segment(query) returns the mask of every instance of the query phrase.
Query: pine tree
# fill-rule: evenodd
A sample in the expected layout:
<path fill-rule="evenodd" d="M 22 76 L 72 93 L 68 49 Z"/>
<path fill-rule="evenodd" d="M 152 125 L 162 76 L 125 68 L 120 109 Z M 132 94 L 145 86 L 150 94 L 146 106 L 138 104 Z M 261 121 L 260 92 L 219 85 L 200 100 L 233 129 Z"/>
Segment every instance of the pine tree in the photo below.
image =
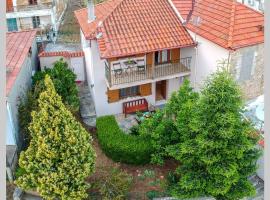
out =
<path fill-rule="evenodd" d="M 38 109 L 32 112 L 32 121 L 29 128 L 32 139 L 30 145 L 26 151 L 21 153 L 19 161 L 19 165 L 26 172 L 16 180 L 16 184 L 20 187 L 26 190 L 30 189 L 35 190 L 45 199 L 70 199 L 79 200 L 84 199 L 87 195 L 86 190 L 88 186 L 85 179 L 94 171 L 95 159 L 95 153 L 91 145 L 92 139 L 87 131 L 82 127 L 80 123 L 76 121 L 72 114 L 63 104 L 60 97 L 56 92 L 52 81 L 48 75 L 45 76 L 45 90 L 40 95 L 38 101 Z"/>
<path fill-rule="evenodd" d="M 191 145 L 187 149 L 181 148 L 173 154 L 177 160 L 181 161 L 181 165 L 177 171 L 178 179 L 177 183 L 173 186 L 171 191 L 173 196 L 184 198 L 204 196 L 212 196 L 219 200 L 234 200 L 255 194 L 255 190 L 251 183 L 248 181 L 248 177 L 254 173 L 256 169 L 256 162 L 261 152 L 256 147 L 258 138 L 250 124 L 244 120 L 241 115 L 243 102 L 242 102 L 240 89 L 229 74 L 226 71 L 222 70 L 215 74 L 211 75 L 207 81 L 203 90 L 197 106 L 193 111 L 195 113 L 191 120 L 190 129 L 192 133 L 185 143 Z"/>

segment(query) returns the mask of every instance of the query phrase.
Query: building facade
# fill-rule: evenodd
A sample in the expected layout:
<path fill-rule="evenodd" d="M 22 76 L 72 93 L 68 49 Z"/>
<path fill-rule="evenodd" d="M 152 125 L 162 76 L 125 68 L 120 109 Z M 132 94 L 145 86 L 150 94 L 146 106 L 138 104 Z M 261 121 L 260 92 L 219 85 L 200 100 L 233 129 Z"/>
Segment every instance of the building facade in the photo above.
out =
<path fill-rule="evenodd" d="M 31 76 L 35 73 L 38 59 L 37 54 L 36 31 L 26 31 L 7 33 L 6 38 L 7 38 L 6 57 L 6 109 L 7 119 L 6 123 L 7 128 L 6 135 L 7 162 L 7 167 L 13 171 L 16 163 L 17 151 L 21 151 L 23 139 L 19 129 L 18 110 L 18 106 L 21 100 L 24 100 L 26 93 L 31 86 L 32 81 Z M 13 179 L 9 172 L 9 179 Z M 16 48 L 19 44 L 21 48 Z"/>
<path fill-rule="evenodd" d="M 143 1 L 139 2 L 134 6 L 131 1 L 121 0 L 112 0 L 99 4 L 94 7 L 91 1 L 88 2 L 88 8 L 79 10 L 74 13 L 77 18 L 81 28 L 81 41 L 85 56 L 87 80 L 94 102 L 97 116 L 122 113 L 124 103 L 131 102 L 135 104 L 142 99 L 146 100 L 149 106 L 158 106 L 163 105 L 174 91 L 178 90 L 183 81 L 184 77 L 190 78 L 193 73 L 195 60 L 195 47 L 196 45 L 190 35 L 184 27 L 168 1 Z M 102 12 L 105 9 L 111 13 L 109 16 Z M 119 30 L 118 35 L 113 31 Z M 130 27 L 120 27 L 128 25 Z M 118 10 L 122 9 L 121 14 Z M 164 26 L 162 30 L 160 26 Z"/>
<path fill-rule="evenodd" d="M 179 14 L 182 20 L 189 32 L 197 43 L 196 53 L 197 57 L 195 68 L 195 74 L 194 87 L 198 90 L 202 87 L 207 76 L 217 70 L 221 63 L 225 63 L 225 65 L 232 74 L 242 89 L 242 92 L 245 99 L 251 99 L 263 94 L 263 72 L 264 64 L 263 60 L 264 38 L 264 18 L 263 14 L 245 5 L 234 0 L 213 0 L 207 1 L 201 0 L 192 5 L 192 0 L 172 0 L 172 5 Z"/>
<path fill-rule="evenodd" d="M 17 31 L 33 29 L 37 29 L 38 33 L 36 34 L 43 36 L 39 39 L 46 40 L 50 40 L 56 37 L 57 32 L 63 15 L 66 8 L 66 0 L 6 0 L 7 9 L 6 13 L 7 27 L 7 31 Z"/>

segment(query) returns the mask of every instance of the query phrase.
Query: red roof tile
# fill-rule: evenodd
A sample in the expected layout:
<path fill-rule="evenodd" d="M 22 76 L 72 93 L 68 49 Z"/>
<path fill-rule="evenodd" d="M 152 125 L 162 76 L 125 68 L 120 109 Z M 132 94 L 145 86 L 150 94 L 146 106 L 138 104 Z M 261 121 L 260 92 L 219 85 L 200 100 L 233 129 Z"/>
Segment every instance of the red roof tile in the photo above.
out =
<path fill-rule="evenodd" d="M 46 57 L 61 56 L 68 58 L 73 57 L 82 57 L 84 56 L 84 52 L 82 51 L 73 52 L 65 51 L 48 52 L 43 51 L 39 54 L 39 57 Z"/>
<path fill-rule="evenodd" d="M 82 9 L 74 12 L 84 34 L 87 39 L 93 39 L 98 32 L 102 33 L 101 37 L 98 40 L 101 57 L 105 58 L 114 57 L 118 57 L 142 53 L 150 52 L 163 49 L 167 49 L 184 47 L 194 45 L 194 41 L 185 28 L 167 0 L 157 0 L 153 1 L 145 0 L 109 0 L 101 4 L 98 4 L 95 8 L 95 12 L 97 19 L 93 22 L 89 24 L 87 21 L 87 9 Z M 106 7 L 110 8 L 106 12 L 102 9 Z M 100 22 L 100 27 L 97 26 Z"/>
<path fill-rule="evenodd" d="M 29 31 L 14 32 L 10 32 L 6 33 L 6 68 L 7 72 L 6 87 L 6 94 L 8 94 L 14 83 L 18 74 L 19 73 L 23 63 L 28 55 L 29 50 L 32 45 L 33 41 L 35 40 L 36 32 L 35 30 L 27 30 Z"/>
<path fill-rule="evenodd" d="M 259 27 L 264 25 L 264 15 L 261 13 L 233 0 L 201 0 L 196 2 L 192 17 L 197 16 L 201 17 L 201 24 L 197 27 L 193 25 L 191 21 L 187 24 L 187 28 L 201 36 L 225 48 L 230 49 L 237 49 L 242 47 L 249 46 L 256 44 L 263 43 L 264 41 L 264 33 Z M 178 10 L 183 18 L 186 19 L 188 12 L 191 8 L 192 0 L 172 0 L 175 6 Z"/>

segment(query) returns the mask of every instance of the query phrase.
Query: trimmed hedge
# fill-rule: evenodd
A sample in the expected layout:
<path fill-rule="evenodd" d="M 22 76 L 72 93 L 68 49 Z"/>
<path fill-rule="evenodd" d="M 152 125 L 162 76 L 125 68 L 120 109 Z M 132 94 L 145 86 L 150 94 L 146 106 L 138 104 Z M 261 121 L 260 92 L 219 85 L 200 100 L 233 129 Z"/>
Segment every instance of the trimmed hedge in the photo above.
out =
<path fill-rule="evenodd" d="M 112 158 L 114 161 L 119 162 L 138 165 L 143 164 L 149 163 L 152 151 L 151 145 L 149 140 L 145 140 L 145 139 L 139 136 L 125 134 L 119 127 L 114 116 L 111 115 L 109 116 L 98 117 L 96 122 L 98 139 L 102 149 L 108 157 Z"/>

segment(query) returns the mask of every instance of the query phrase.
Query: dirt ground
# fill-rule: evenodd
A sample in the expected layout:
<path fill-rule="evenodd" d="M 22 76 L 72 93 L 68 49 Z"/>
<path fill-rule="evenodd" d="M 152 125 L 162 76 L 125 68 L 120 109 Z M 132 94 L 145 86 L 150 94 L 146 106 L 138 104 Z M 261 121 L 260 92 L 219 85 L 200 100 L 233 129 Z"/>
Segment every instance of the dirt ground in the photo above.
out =
<path fill-rule="evenodd" d="M 6 186 L 6 200 L 13 200 L 13 193 L 15 189 L 15 185 L 10 183 L 7 181 Z"/>

